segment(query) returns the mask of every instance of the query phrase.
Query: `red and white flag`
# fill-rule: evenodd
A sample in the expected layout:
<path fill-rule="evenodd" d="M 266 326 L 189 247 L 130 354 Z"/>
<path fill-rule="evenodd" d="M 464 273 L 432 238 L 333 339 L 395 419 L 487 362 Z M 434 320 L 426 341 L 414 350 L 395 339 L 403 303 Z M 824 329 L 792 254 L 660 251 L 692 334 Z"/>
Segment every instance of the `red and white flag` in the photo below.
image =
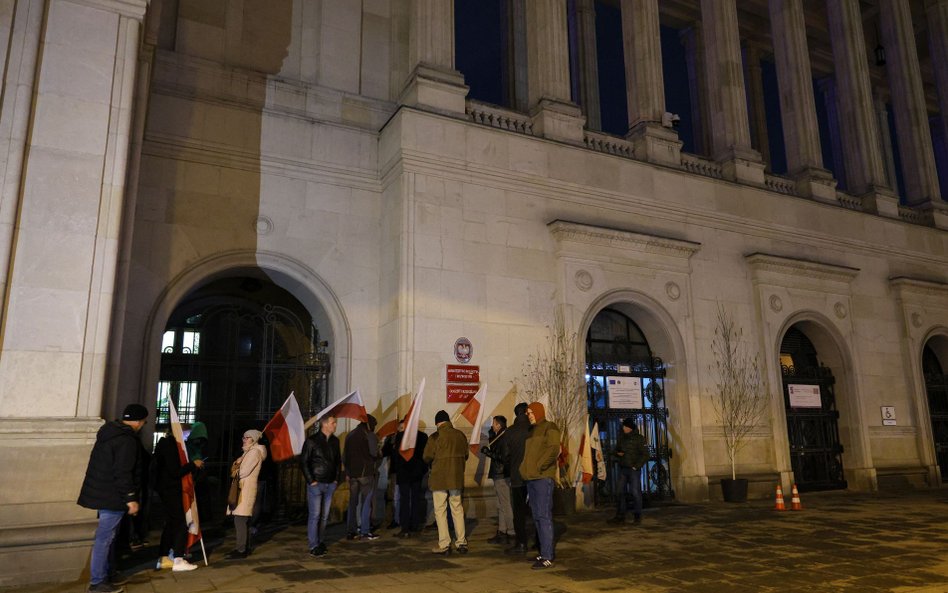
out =
<path fill-rule="evenodd" d="M 459 413 L 473 425 L 471 437 L 469 444 L 472 454 L 477 454 L 479 447 L 481 437 L 483 418 L 486 408 L 486 384 L 481 386 L 475 395 L 465 406 Z"/>
<path fill-rule="evenodd" d="M 305 440 L 305 431 L 304 424 L 298 403 L 292 391 L 288 398 L 265 427 L 263 432 L 270 442 L 270 450 L 273 461 L 278 462 L 284 461 L 300 454 Z"/>
<path fill-rule="evenodd" d="M 422 378 L 418 391 L 413 400 L 406 418 L 404 433 L 400 445 L 400 453 L 406 461 L 410 460 L 414 453 L 422 408 L 424 390 L 426 382 L 426 378 Z"/>
<path fill-rule="evenodd" d="M 590 447 L 592 455 L 595 459 L 596 471 L 596 479 L 602 481 L 607 480 L 606 468 L 602 451 L 598 422 L 594 422 L 590 434 Z"/>
<path fill-rule="evenodd" d="M 588 420 L 588 416 L 585 425 L 586 431 L 582 434 L 580 444 L 579 455 L 581 462 L 581 470 L 582 474 L 581 479 L 583 483 L 587 483 L 592 482 L 594 470 L 592 450 L 592 440 L 589 429 Z"/>
<path fill-rule="evenodd" d="M 189 472 L 181 478 L 182 486 L 182 501 L 188 533 L 187 542 L 187 549 L 201 539 L 201 533 L 193 477 Z M 180 464 L 184 467 L 189 461 L 183 431 L 173 402 L 169 400 L 170 426 L 177 445 Z"/>
<path fill-rule="evenodd" d="M 368 416 L 359 390 L 357 389 L 331 404 L 320 412 L 314 417 L 313 421 L 317 421 L 325 416 L 332 416 L 336 418 L 347 418 L 357 420 L 361 422 L 368 422 Z"/>

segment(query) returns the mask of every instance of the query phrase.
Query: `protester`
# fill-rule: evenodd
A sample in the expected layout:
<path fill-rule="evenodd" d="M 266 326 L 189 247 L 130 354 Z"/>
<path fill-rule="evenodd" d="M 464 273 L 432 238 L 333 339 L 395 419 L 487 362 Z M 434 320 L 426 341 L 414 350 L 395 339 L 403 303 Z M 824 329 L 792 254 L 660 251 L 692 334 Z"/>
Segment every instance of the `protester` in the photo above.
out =
<path fill-rule="evenodd" d="M 520 473 L 526 484 L 529 501 L 537 531 L 540 547 L 540 553 L 533 565 L 533 569 L 543 569 L 551 567 L 555 558 L 552 516 L 552 497 L 557 468 L 557 461 L 560 451 L 560 431 L 553 423 L 545 419 L 545 409 L 541 403 L 535 402 L 528 405 L 527 416 L 532 426 L 529 436 L 526 441 L 523 459 L 520 466 Z"/>
<path fill-rule="evenodd" d="M 141 444 L 137 434 L 147 422 L 148 410 L 140 404 L 130 404 L 123 410 L 122 419 L 107 423 L 98 430 L 95 443 L 92 449 L 78 500 L 78 505 L 98 511 L 98 524 L 95 533 L 90 563 L 90 593 L 120 593 L 124 590 L 123 581 L 117 572 L 112 551 L 116 533 L 125 514 L 136 515 L 139 511 L 139 505 L 142 474 Z"/>
<path fill-rule="evenodd" d="M 626 491 L 630 489 L 633 499 L 633 524 L 639 524 L 641 520 L 642 503 L 641 480 L 641 470 L 648 458 L 648 449 L 644 438 L 638 431 L 634 418 L 626 418 L 622 424 L 622 432 L 619 436 L 615 449 L 615 454 L 618 463 L 617 488 L 617 509 L 616 516 L 609 520 L 610 523 L 620 524 L 625 522 L 628 503 Z"/>
<path fill-rule="evenodd" d="M 372 507 L 377 478 L 377 467 L 380 454 L 377 436 L 374 432 L 376 420 L 372 415 L 368 415 L 368 421 L 361 423 L 346 436 L 343 454 L 343 461 L 349 484 L 349 499 L 347 523 L 348 539 L 356 539 L 367 541 L 378 539 L 378 535 L 372 531 L 371 524 Z"/>
<path fill-rule="evenodd" d="M 480 449 L 491 460 L 488 477 L 492 480 L 496 495 L 498 515 L 498 527 L 494 536 L 486 541 L 491 544 L 508 544 L 510 539 L 510 532 L 514 531 L 510 481 L 510 454 L 508 440 L 506 436 L 507 418 L 499 415 L 493 418 L 489 436 L 488 446 Z"/>
<path fill-rule="evenodd" d="M 159 546 L 160 559 L 156 568 L 170 568 L 174 571 L 188 571 L 196 569 L 197 565 L 188 562 L 184 557 L 186 552 L 188 529 L 183 502 L 182 477 L 195 473 L 203 467 L 203 461 L 198 459 L 182 463 L 175 437 L 170 432 L 161 438 L 156 446 L 152 463 L 154 463 L 155 489 L 160 498 L 165 519 Z"/>
<path fill-rule="evenodd" d="M 317 557 L 325 555 L 327 551 L 324 535 L 330 511 L 332 498 L 342 472 L 342 460 L 339 440 L 334 434 L 338 423 L 334 416 L 325 416 L 320 419 L 319 430 L 307 437 L 302 447 L 301 458 L 302 469 L 307 483 L 307 501 L 309 515 L 307 525 L 308 546 L 310 555 Z"/>
<path fill-rule="evenodd" d="M 432 493 L 435 518 L 438 527 L 439 539 L 438 546 L 431 551 L 438 554 L 449 554 L 452 548 L 447 515 L 447 508 L 450 503 L 455 533 L 454 547 L 460 554 L 468 553 L 468 548 L 465 531 L 465 521 L 461 495 L 464 482 L 464 469 L 469 450 L 467 440 L 463 433 L 453 427 L 446 411 L 440 410 L 435 417 L 437 431 L 428 441 L 423 457 L 424 461 L 432 465 L 428 483 Z"/>
<path fill-rule="evenodd" d="M 523 460 L 526 440 L 529 436 L 531 424 L 527 416 L 527 403 L 519 403 L 514 409 L 515 417 L 514 424 L 505 433 L 506 444 L 508 449 L 508 465 L 510 473 L 511 508 L 513 517 L 513 527 L 515 535 L 515 545 L 505 550 L 506 555 L 523 555 L 527 553 L 526 519 L 529 509 L 527 502 L 527 490 L 520 472 L 520 465 Z"/>
<path fill-rule="evenodd" d="M 262 436 L 260 431 L 252 429 L 245 432 L 242 439 L 242 448 L 243 454 L 232 464 L 231 477 L 239 477 L 240 492 L 237 505 L 232 509 L 228 507 L 225 513 L 233 516 L 236 534 L 236 548 L 228 554 L 228 559 L 245 558 L 251 553 L 249 525 L 257 495 L 257 483 L 262 465 L 267 456 L 267 450 L 259 441 Z"/>
<path fill-rule="evenodd" d="M 428 465 L 423 459 L 428 440 L 427 434 L 417 430 L 415 446 L 411 457 L 406 461 L 401 453 L 400 448 L 404 435 L 405 420 L 398 424 L 398 431 L 391 442 L 383 448 L 383 454 L 389 458 L 394 477 L 396 481 L 400 515 L 397 519 L 401 527 L 398 537 L 408 538 L 414 533 L 423 529 L 425 518 L 424 478 L 428 471 Z"/>

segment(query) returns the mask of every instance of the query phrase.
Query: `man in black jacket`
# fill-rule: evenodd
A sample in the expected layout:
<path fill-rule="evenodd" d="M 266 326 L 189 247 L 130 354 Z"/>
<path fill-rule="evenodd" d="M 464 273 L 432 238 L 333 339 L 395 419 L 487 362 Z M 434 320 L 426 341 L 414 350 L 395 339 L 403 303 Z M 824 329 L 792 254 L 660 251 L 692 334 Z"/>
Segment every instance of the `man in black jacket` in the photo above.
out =
<path fill-rule="evenodd" d="M 336 417 L 326 416 L 320 419 L 319 430 L 307 438 L 302 446 L 301 459 L 303 472 L 307 482 L 307 499 L 309 515 L 307 529 L 309 552 L 312 556 L 318 557 L 327 554 L 327 547 L 323 538 L 330 511 L 332 498 L 342 471 L 342 462 L 339 439 L 334 435 L 337 424 Z"/>
<path fill-rule="evenodd" d="M 182 502 L 182 478 L 189 474 L 195 474 L 203 465 L 203 460 L 197 459 L 183 463 L 175 436 L 170 432 L 159 440 L 154 453 L 155 488 L 161 500 L 165 519 L 159 546 L 160 557 L 156 568 L 172 568 L 174 572 L 195 570 L 198 566 L 187 561 L 184 557 L 186 552 L 188 528 L 185 512 Z"/>
<path fill-rule="evenodd" d="M 527 551 L 526 518 L 528 511 L 526 486 L 520 474 L 519 467 L 523 460 L 526 440 L 529 435 L 531 425 L 526 415 L 528 404 L 521 402 L 514 408 L 515 420 L 513 426 L 506 430 L 505 437 L 509 451 L 510 483 L 512 513 L 516 544 L 504 551 L 508 554 L 517 555 L 524 555 Z"/>
<path fill-rule="evenodd" d="M 371 516 L 374 493 L 376 483 L 379 454 L 378 437 L 374 432 L 377 419 L 368 414 L 368 422 L 361 423 L 346 436 L 343 460 L 350 490 L 347 525 L 349 539 L 373 540 L 380 537 L 371 531 Z"/>
<path fill-rule="evenodd" d="M 121 419 L 107 423 L 98 430 L 95 444 L 92 450 L 78 501 L 80 506 L 98 511 L 98 526 L 95 533 L 90 565 L 90 593 L 122 593 L 124 586 L 110 584 L 110 560 L 110 550 L 123 517 L 127 511 L 131 515 L 138 514 L 142 470 L 140 453 L 141 447 L 137 434 L 145 424 L 148 412 L 144 405 L 130 404 L 125 409 Z"/>
<path fill-rule="evenodd" d="M 389 457 L 391 470 L 395 478 L 397 487 L 399 491 L 399 515 L 398 519 L 401 529 L 397 536 L 404 538 L 410 537 L 413 531 L 419 531 L 423 526 L 425 518 L 425 509 L 423 483 L 424 477 L 428 470 L 428 466 L 423 460 L 424 451 L 429 437 L 422 431 L 417 431 L 415 447 L 412 456 L 406 461 L 401 453 L 400 448 L 404 433 L 404 420 L 397 425 L 399 429 L 394 439 L 387 441 L 381 453 Z"/>
<path fill-rule="evenodd" d="M 510 453 L 507 435 L 507 421 L 505 416 L 499 415 L 493 417 L 492 424 L 489 434 L 489 444 L 480 451 L 491 459 L 488 476 L 492 481 L 495 489 L 498 514 L 498 528 L 494 536 L 486 541 L 491 544 L 504 544 L 509 543 L 510 532 L 514 530 L 510 493 L 510 482 L 511 468 L 509 462 Z"/>

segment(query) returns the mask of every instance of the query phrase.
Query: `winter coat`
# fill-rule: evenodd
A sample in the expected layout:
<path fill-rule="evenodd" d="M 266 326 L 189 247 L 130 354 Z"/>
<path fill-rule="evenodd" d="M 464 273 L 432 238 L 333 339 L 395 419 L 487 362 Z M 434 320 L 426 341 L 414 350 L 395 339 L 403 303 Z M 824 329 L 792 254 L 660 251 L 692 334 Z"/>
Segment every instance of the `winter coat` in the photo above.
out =
<path fill-rule="evenodd" d="M 504 434 L 507 441 L 509 474 L 511 479 L 511 487 L 523 487 L 523 479 L 520 473 L 520 465 L 523 460 L 525 448 L 526 440 L 529 436 L 531 426 L 525 413 L 515 418 L 512 426 L 508 427 Z"/>
<path fill-rule="evenodd" d="M 240 492 L 237 506 L 231 511 L 228 507 L 225 514 L 250 517 L 252 513 L 257 493 L 257 484 L 261 468 L 267 456 L 266 446 L 256 443 L 234 462 L 231 471 L 231 477 L 239 476 Z"/>
<path fill-rule="evenodd" d="M 91 452 L 86 472 L 77 503 L 86 508 L 98 510 L 127 511 L 127 502 L 139 502 L 142 477 L 142 446 L 135 430 L 123 422 L 116 420 L 105 424 L 98 430 L 95 443 Z"/>
<path fill-rule="evenodd" d="M 318 431 L 307 437 L 303 445 L 301 455 L 301 465 L 307 484 L 337 482 L 341 476 L 342 471 L 341 467 L 342 463 L 339 439 L 334 435 L 329 435 L 328 439 L 322 431 Z"/>
<path fill-rule="evenodd" d="M 423 459 L 428 440 L 428 436 L 423 431 L 417 431 L 416 441 L 412 457 L 406 462 L 399 449 L 405 432 L 398 432 L 392 440 L 387 439 L 382 454 L 390 458 L 390 472 L 395 475 L 395 484 L 405 484 L 422 480 L 428 471 L 428 465 Z"/>
<path fill-rule="evenodd" d="M 488 447 L 481 449 L 484 454 L 491 459 L 490 467 L 488 471 L 488 477 L 493 480 L 503 479 L 511 477 L 509 442 L 506 428 L 490 440 Z"/>
<path fill-rule="evenodd" d="M 193 462 L 189 462 L 183 465 L 181 463 L 176 440 L 173 436 L 164 436 L 157 444 L 152 461 L 155 480 L 154 489 L 160 493 L 180 494 L 182 490 L 181 477 L 194 472 L 196 468 Z"/>
<path fill-rule="evenodd" d="M 454 428 L 450 421 L 444 421 L 438 425 L 437 432 L 429 438 L 423 457 L 424 461 L 432 465 L 428 482 L 430 491 L 460 490 L 464 485 L 464 478 L 465 462 L 469 453 L 469 449 L 467 439 L 462 432 Z"/>
<path fill-rule="evenodd" d="M 556 479 L 557 460 L 560 450 L 560 432 L 556 425 L 547 420 L 542 420 L 533 426 L 527 439 L 525 445 L 524 457 L 519 469 L 521 476 L 524 481 L 546 478 Z"/>
<path fill-rule="evenodd" d="M 623 455 L 616 455 L 616 459 L 620 467 L 633 468 L 637 469 L 642 467 L 648 459 L 649 455 L 644 436 L 635 431 L 628 433 L 622 432 L 618 437 L 615 449 L 615 453 L 623 453 Z"/>
<path fill-rule="evenodd" d="M 346 436 L 343 454 L 343 461 L 348 479 L 376 476 L 379 457 L 378 436 L 374 433 L 375 421 L 374 417 L 369 416 L 369 423 L 362 422 Z"/>

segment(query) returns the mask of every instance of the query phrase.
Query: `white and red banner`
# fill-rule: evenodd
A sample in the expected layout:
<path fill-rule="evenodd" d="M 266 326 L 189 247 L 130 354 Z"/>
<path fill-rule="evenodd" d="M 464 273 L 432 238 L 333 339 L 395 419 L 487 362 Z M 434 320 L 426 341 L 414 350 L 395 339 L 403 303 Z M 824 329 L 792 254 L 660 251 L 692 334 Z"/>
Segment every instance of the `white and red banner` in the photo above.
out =
<path fill-rule="evenodd" d="M 486 408 L 486 384 L 481 386 L 474 396 L 465 406 L 459 414 L 471 423 L 473 427 L 469 444 L 472 454 L 478 453 L 482 429 L 483 418 Z"/>
<path fill-rule="evenodd" d="M 596 480 L 604 481 L 607 479 L 606 470 L 602 449 L 600 437 L 600 432 L 598 426 L 598 422 L 594 422 L 590 435 L 590 448 L 596 463 Z"/>
<path fill-rule="evenodd" d="M 592 450 L 592 441 L 587 417 L 585 424 L 585 430 L 581 437 L 579 456 L 581 463 L 581 479 L 583 483 L 589 483 L 592 481 L 594 470 Z"/>
<path fill-rule="evenodd" d="M 273 461 L 278 462 L 284 461 L 300 454 L 305 440 L 305 430 L 303 420 L 298 403 L 292 391 L 288 398 L 268 423 L 263 431 L 270 442 L 270 449 Z"/>
<path fill-rule="evenodd" d="M 400 445 L 400 453 L 406 461 L 410 460 L 414 453 L 422 408 L 424 389 L 427 380 L 423 377 L 419 386 L 418 391 L 413 400 L 406 418 L 404 433 Z"/>
<path fill-rule="evenodd" d="M 323 417 L 328 415 L 337 418 L 347 418 L 357 420 L 361 422 L 368 422 L 368 416 L 359 390 L 357 389 L 331 404 L 316 415 L 311 421 L 316 422 Z"/>
<path fill-rule="evenodd" d="M 182 484 L 182 503 L 185 515 L 188 532 L 187 545 L 188 550 L 196 542 L 201 540 L 201 534 L 193 476 L 189 472 L 181 478 Z M 169 400 L 170 426 L 177 445 L 180 464 L 184 467 L 189 461 L 184 436 L 179 418 L 173 402 Z"/>

